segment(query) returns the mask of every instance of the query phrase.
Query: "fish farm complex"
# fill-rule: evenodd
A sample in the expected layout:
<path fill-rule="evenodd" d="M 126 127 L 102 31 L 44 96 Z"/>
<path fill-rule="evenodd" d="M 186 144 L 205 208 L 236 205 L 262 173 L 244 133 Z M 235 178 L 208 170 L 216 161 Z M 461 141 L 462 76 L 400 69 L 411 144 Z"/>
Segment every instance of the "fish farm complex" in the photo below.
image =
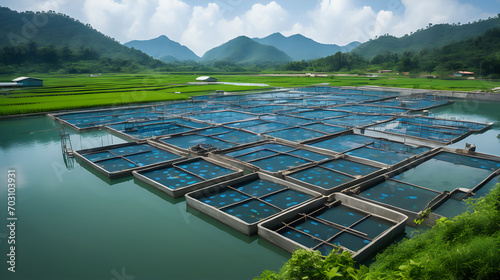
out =
<path fill-rule="evenodd" d="M 493 124 L 431 116 L 429 110 L 443 106 L 452 106 L 453 100 L 429 93 L 402 91 L 365 90 L 359 88 L 314 86 L 264 92 L 241 94 L 214 93 L 181 101 L 78 111 L 67 111 L 48 114 L 64 126 L 77 132 L 99 130 L 129 142 L 74 150 L 70 140 L 61 134 L 63 152 L 88 167 L 92 172 L 110 182 L 127 177 L 134 178 L 135 182 L 153 187 L 171 196 L 173 201 L 185 199 L 187 207 L 203 213 L 212 224 L 223 224 L 249 236 L 255 235 L 288 252 L 298 249 L 317 250 L 325 257 L 333 250 L 350 252 L 356 261 L 363 261 L 404 233 L 406 227 L 416 227 L 416 221 L 424 217 L 424 224 L 432 225 L 442 217 L 451 218 L 467 210 L 466 198 L 484 196 L 500 179 L 500 156 L 476 152 L 474 144 L 458 149 L 449 147 L 471 135 L 486 132 Z"/>

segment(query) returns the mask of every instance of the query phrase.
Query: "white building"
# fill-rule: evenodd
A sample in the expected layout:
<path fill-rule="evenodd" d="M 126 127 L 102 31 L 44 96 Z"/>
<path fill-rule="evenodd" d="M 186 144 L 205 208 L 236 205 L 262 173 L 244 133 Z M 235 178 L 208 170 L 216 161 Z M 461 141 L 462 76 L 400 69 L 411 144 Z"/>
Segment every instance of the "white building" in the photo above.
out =
<path fill-rule="evenodd" d="M 196 81 L 203 82 L 217 82 L 217 79 L 209 76 L 201 76 L 197 78 L 196 77 Z"/>
<path fill-rule="evenodd" d="M 39 86 L 43 86 L 43 80 L 35 78 L 29 77 L 19 77 L 13 80 L 13 82 L 15 82 L 18 84 L 23 86 L 24 87 L 30 87 Z"/>

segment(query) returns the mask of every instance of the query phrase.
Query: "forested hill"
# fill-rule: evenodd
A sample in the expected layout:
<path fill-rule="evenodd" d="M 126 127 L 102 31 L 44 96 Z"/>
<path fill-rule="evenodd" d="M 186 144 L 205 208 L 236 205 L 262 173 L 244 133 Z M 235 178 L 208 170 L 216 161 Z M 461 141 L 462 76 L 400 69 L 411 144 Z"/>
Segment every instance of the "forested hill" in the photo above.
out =
<path fill-rule="evenodd" d="M 258 64 L 275 63 L 288 62 L 293 60 L 285 53 L 272 46 L 264 45 L 260 44 L 245 36 L 240 36 L 206 52 L 201 59 L 202 62 L 208 62 L 223 61 L 241 64 Z"/>
<path fill-rule="evenodd" d="M 478 36 L 459 42 L 449 44 L 432 50 L 426 49 L 422 49 L 416 52 L 407 51 L 402 54 L 399 54 L 388 51 L 377 55 L 370 60 L 366 59 L 355 53 L 343 53 L 339 52 L 334 55 L 312 61 L 294 62 L 289 63 L 284 66 L 284 70 L 303 71 L 315 71 L 334 72 L 339 71 L 343 72 L 356 70 L 363 72 L 376 72 L 383 69 L 392 70 L 399 72 L 422 73 L 435 73 L 439 75 L 448 75 L 454 72 L 463 70 L 475 72 L 476 76 L 490 77 L 491 78 L 500 78 L 500 56 L 498 56 L 498 50 L 500 50 L 500 28 L 491 28 L 482 35 Z"/>
<path fill-rule="evenodd" d="M 59 48 L 67 46 L 73 51 L 78 51 L 84 48 L 89 48 L 96 52 L 102 57 L 125 59 L 134 61 L 141 64 L 146 64 L 153 63 L 154 59 L 139 51 L 131 49 L 122 45 L 110 37 L 105 35 L 94 29 L 88 24 L 84 24 L 66 15 L 52 12 L 20 12 L 14 11 L 4 7 L 0 7 L 0 47 L 15 47 L 35 42 L 38 47 L 50 46 L 59 47 Z"/>
<path fill-rule="evenodd" d="M 168 62 L 173 59 L 173 60 L 185 61 L 186 60 L 198 61 L 200 58 L 192 51 L 187 47 L 179 43 L 169 39 L 167 36 L 163 35 L 156 38 L 148 40 L 134 40 L 123 44 L 128 47 L 137 49 L 142 51 L 150 55 L 155 58 Z M 172 59 L 169 59 L 170 56 Z"/>
<path fill-rule="evenodd" d="M 417 52 L 423 49 L 429 50 L 441 47 L 456 42 L 458 42 L 484 34 L 488 29 L 500 27 L 500 18 L 496 17 L 467 24 L 439 24 L 435 25 L 429 24 L 427 28 L 418 30 L 399 38 L 388 35 L 382 36 L 378 38 L 364 43 L 353 50 L 353 52 L 358 54 L 367 59 L 371 59 L 377 55 L 389 52 L 398 54 L 402 54 L 409 51 L 413 52 Z"/>

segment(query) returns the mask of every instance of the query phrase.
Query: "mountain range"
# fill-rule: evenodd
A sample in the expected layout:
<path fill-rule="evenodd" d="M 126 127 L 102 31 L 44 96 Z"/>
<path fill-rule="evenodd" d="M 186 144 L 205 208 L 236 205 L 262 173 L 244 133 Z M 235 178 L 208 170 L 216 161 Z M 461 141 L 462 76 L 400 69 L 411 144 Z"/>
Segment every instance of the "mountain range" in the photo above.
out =
<path fill-rule="evenodd" d="M 289 55 L 294 61 L 309 60 L 315 59 L 332 55 L 338 52 L 349 52 L 361 44 L 360 42 L 353 42 L 345 46 L 340 46 L 333 44 L 322 44 L 315 41 L 300 34 L 297 34 L 286 37 L 280 33 L 275 33 L 263 38 L 253 38 L 253 40 L 261 44 L 273 46 Z"/>

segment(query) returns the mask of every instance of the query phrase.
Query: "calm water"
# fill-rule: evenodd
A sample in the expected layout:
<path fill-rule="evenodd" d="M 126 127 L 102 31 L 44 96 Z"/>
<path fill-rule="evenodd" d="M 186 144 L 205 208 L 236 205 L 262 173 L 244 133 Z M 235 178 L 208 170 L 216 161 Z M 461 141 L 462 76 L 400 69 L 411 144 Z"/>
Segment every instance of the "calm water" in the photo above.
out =
<path fill-rule="evenodd" d="M 85 165 L 73 160 L 66 164 L 61 153 L 59 136 L 56 123 L 47 117 L 42 116 L 0 121 L 0 208 L 0 263 L 0 279 L 166 279 L 250 279 L 260 274 L 264 269 L 278 270 L 291 255 L 257 237 L 247 237 L 193 210 L 186 211 L 185 199 L 174 200 L 153 188 L 144 185 L 130 177 L 110 182 Z M 478 152 L 500 155 L 500 112 L 498 103 L 459 101 L 452 105 L 430 111 L 437 116 L 496 123 L 492 129 L 480 135 L 473 135 L 453 145 L 454 148 L 463 148 L 466 142 L 476 144 Z M 7 239 L 7 169 L 16 169 L 17 178 L 16 207 L 16 273 L 8 272 L 6 263 Z M 70 130 L 74 150 L 126 142 L 103 131 L 93 131 L 79 134 Z"/>
<path fill-rule="evenodd" d="M 466 138 L 456 143 L 448 146 L 452 148 L 464 148 L 466 143 L 471 143 L 477 146 L 476 152 L 486 153 L 500 156 L 500 103 L 496 102 L 485 102 L 473 100 L 461 100 L 449 105 L 430 110 L 433 115 L 437 117 L 450 118 L 456 118 L 460 120 L 479 122 L 493 123 L 493 127 L 489 130 L 480 134 L 473 134 Z"/>
<path fill-rule="evenodd" d="M 192 210 L 186 211 L 185 199 L 173 199 L 155 189 L 142 184 L 131 177 L 111 182 L 96 174 L 85 165 L 75 161 L 73 168 L 67 169 L 61 151 L 58 130 L 30 133 L 25 132 L 54 129 L 58 125 L 46 116 L 0 121 L 0 180 L 2 187 L 0 191 L 0 249 L 0 279 L 114 279 L 118 280 L 145 279 L 250 279 L 259 275 L 264 269 L 278 270 L 290 255 L 267 242 L 255 237 L 250 238 Z M 7 272 L 6 255 L 7 245 L 7 171 L 14 167 L 18 176 L 16 198 L 16 214 L 18 218 L 16 230 L 16 273 Z M 121 139 L 109 136 L 103 131 L 91 131 L 80 135 L 69 129 L 74 149 L 121 143 Z"/>

